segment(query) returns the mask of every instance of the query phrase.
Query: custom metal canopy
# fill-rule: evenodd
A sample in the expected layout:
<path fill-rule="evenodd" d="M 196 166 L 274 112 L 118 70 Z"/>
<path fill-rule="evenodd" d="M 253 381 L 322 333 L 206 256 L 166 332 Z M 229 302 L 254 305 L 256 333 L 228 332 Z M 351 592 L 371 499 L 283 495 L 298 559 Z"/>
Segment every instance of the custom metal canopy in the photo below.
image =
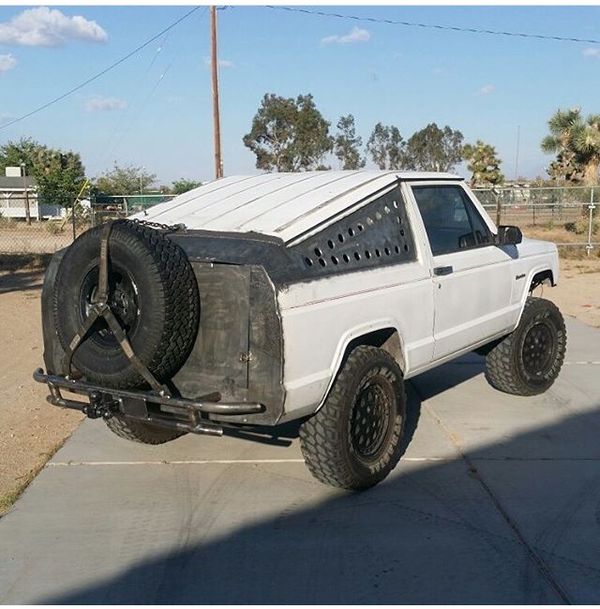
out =
<path fill-rule="evenodd" d="M 360 170 L 362 171 L 321 171 L 294 173 L 279 173 L 233 176 L 209 182 L 199 187 L 133 216 L 135 218 L 169 224 L 184 223 L 188 229 L 202 229 L 210 231 L 255 232 L 278 237 L 287 242 L 359 201 L 399 180 L 462 180 L 458 175 L 439 173 Z"/>

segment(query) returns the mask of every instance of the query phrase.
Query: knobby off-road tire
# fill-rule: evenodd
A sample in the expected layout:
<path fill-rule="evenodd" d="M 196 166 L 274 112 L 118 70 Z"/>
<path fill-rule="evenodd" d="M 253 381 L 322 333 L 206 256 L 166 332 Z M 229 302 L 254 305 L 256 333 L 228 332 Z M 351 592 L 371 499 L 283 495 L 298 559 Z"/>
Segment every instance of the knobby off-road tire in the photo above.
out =
<path fill-rule="evenodd" d="M 107 427 L 119 437 L 135 442 L 153 445 L 161 444 L 176 439 L 184 434 L 184 432 L 154 426 L 143 422 L 133 421 L 117 415 L 106 420 Z"/>
<path fill-rule="evenodd" d="M 401 455 L 401 443 L 406 417 L 406 399 L 402 373 L 396 362 L 386 351 L 370 346 L 359 346 L 351 352 L 338 375 L 322 408 L 300 427 L 300 446 L 308 468 L 315 478 L 326 484 L 352 490 L 366 489 L 383 480 L 396 465 Z"/>
<path fill-rule="evenodd" d="M 117 221 L 112 228 L 108 245 L 109 269 L 109 305 L 126 332 L 135 354 L 160 382 L 168 381 L 187 359 L 196 338 L 199 319 L 199 299 L 197 283 L 192 269 L 183 250 L 162 232 L 131 221 Z M 54 315 L 57 332 L 63 348 L 67 348 L 89 314 L 98 284 L 101 228 L 96 226 L 83 234 L 67 250 L 58 269 L 54 292 Z M 103 319 L 99 319 L 76 350 L 73 359 L 73 365 L 88 380 L 110 388 L 129 388 L 142 386 L 145 382 L 128 360 Z"/>
<path fill-rule="evenodd" d="M 511 394 L 523 396 L 530 396 L 543 393 L 552 385 L 558 376 L 564 360 L 566 347 L 566 330 L 564 320 L 558 308 L 550 301 L 535 297 L 528 297 L 519 324 L 513 332 L 498 343 L 486 356 L 486 378 L 492 386 L 501 391 Z"/>

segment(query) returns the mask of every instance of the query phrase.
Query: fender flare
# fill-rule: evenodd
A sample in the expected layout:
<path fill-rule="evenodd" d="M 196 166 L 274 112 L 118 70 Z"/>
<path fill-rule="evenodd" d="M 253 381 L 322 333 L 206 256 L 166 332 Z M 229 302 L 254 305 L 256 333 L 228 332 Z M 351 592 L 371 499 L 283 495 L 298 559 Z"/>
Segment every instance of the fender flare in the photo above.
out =
<path fill-rule="evenodd" d="M 323 396 L 314 412 L 320 410 L 327 398 L 345 360 L 352 348 L 362 344 L 370 344 L 386 350 L 393 356 L 404 374 L 406 367 L 406 355 L 405 346 L 395 320 L 390 318 L 373 321 L 350 329 L 342 335 L 335 353 L 331 368 L 332 373 Z"/>
<path fill-rule="evenodd" d="M 552 286 L 557 285 L 557 269 L 551 267 L 553 265 L 543 264 L 532 268 L 529 272 L 526 279 L 525 288 L 521 297 L 519 314 L 515 328 L 519 325 L 525 305 L 526 300 L 530 293 L 530 287 L 535 276 L 541 273 L 549 272 L 551 276 Z"/>

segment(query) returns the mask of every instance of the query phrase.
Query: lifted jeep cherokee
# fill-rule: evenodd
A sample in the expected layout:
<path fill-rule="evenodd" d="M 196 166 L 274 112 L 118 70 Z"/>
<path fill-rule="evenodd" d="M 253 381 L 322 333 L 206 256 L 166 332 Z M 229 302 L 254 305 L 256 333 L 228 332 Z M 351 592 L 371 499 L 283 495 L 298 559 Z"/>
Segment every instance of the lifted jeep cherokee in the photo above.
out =
<path fill-rule="evenodd" d="M 382 480 L 399 461 L 406 418 L 405 380 L 474 349 L 486 356 L 488 381 L 499 390 L 518 395 L 532 395 L 547 391 L 559 374 L 567 345 L 563 316 L 551 302 L 529 295 L 542 282 L 554 285 L 558 280 L 558 256 L 554 244 L 524 239 L 517 227 L 496 227 L 462 179 L 449 174 L 366 171 L 329 171 L 230 177 L 211 182 L 138 215 L 90 229 L 52 259 L 45 278 L 42 298 L 45 372 L 37 369 L 34 378 L 49 385 L 52 405 L 80 409 L 93 418 L 103 418 L 114 433 L 134 441 L 158 445 L 188 432 L 220 435 L 226 426 L 274 426 L 290 420 L 301 420 L 300 443 L 308 468 L 318 480 L 347 489 L 364 489 Z M 82 402 L 64 396 L 73 393 L 83 396 Z"/>

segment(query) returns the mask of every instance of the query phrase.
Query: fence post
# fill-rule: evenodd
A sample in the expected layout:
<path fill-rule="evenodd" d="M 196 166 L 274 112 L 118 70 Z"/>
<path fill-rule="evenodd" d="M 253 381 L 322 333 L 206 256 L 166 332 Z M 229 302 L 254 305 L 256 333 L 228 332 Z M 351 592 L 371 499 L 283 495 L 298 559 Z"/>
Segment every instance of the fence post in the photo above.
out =
<path fill-rule="evenodd" d="M 596 207 L 594 203 L 594 189 L 592 186 L 591 191 L 589 209 L 589 215 L 588 238 L 588 242 L 586 246 L 586 251 L 588 256 L 589 256 L 594 246 L 592 244 L 593 222 L 593 211 Z"/>
<path fill-rule="evenodd" d="M 75 241 L 76 237 L 76 218 L 75 211 L 76 201 L 74 201 L 72 205 L 71 213 L 72 217 L 72 233 L 73 241 Z"/>
<path fill-rule="evenodd" d="M 502 209 L 501 198 L 501 192 L 497 191 L 493 188 L 492 187 L 492 191 L 496 198 L 496 227 L 500 226 L 501 222 Z"/>
<path fill-rule="evenodd" d="M 93 228 L 96 224 L 96 195 L 93 191 L 90 195 L 90 224 Z"/>

